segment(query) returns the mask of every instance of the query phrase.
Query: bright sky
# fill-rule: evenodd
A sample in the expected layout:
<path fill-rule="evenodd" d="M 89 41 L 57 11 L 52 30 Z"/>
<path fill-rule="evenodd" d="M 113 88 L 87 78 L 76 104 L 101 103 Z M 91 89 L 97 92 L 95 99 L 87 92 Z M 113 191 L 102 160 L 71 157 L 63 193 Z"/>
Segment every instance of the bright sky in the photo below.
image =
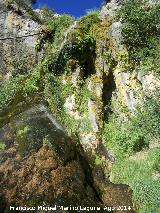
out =
<path fill-rule="evenodd" d="M 85 14 L 86 11 L 92 9 L 98 9 L 101 5 L 103 1 L 104 0 L 37 0 L 37 2 L 35 6 L 34 4 L 34 8 L 36 7 L 37 8 L 41 6 L 46 6 L 50 8 L 52 8 L 58 13 L 67 13 L 73 16 L 78 17 L 79 17 Z"/>

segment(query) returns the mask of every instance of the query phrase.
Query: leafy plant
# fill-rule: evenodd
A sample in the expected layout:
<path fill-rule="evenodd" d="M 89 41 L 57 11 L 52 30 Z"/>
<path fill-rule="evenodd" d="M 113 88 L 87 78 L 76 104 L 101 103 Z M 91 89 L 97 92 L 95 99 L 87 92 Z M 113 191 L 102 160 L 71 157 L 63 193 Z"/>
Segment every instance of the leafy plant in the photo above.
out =
<path fill-rule="evenodd" d="M 6 145 L 4 143 L 0 142 L 0 150 L 1 150 L 5 149 Z"/>
<path fill-rule="evenodd" d="M 99 15 L 100 11 L 98 10 L 91 10 L 87 12 L 87 15 L 81 18 L 80 17 L 79 23 L 82 27 L 82 29 L 85 33 L 89 33 L 89 30 L 91 34 L 92 32 L 92 27 L 96 24 L 100 22 Z"/>
<path fill-rule="evenodd" d="M 159 180 L 154 177 L 154 172 L 159 168 L 160 152 L 159 148 L 154 148 L 147 152 L 141 153 L 139 158 L 138 156 L 133 159 L 129 159 L 117 160 L 112 169 L 112 178 L 113 182 L 120 183 L 124 183 L 130 185 L 133 190 L 133 200 L 135 205 L 138 210 L 138 212 L 143 213 L 149 212 L 150 213 L 157 213 L 159 212 L 160 196 L 160 184 Z"/>
<path fill-rule="evenodd" d="M 132 116 L 123 116 L 122 111 L 120 115 L 120 113 L 114 110 L 114 103 L 111 104 L 112 109 L 112 113 L 107 121 L 106 121 L 104 129 L 104 142 L 107 148 L 111 150 L 114 155 L 116 159 L 111 171 L 111 178 L 113 182 L 117 183 L 121 183 L 128 184 L 133 190 L 133 199 L 134 203 L 138 209 L 138 212 L 143 213 L 149 212 L 150 213 L 158 213 L 160 200 L 159 199 L 160 194 L 159 193 L 160 184 L 159 180 L 156 176 L 160 171 L 160 152 L 159 145 L 160 131 L 159 127 L 160 119 L 160 101 L 159 97 L 160 93 L 158 89 L 155 93 L 148 96 L 145 100 L 144 105 L 138 108 L 137 109 L 136 115 Z"/>
<path fill-rule="evenodd" d="M 147 98 L 142 106 L 138 108 L 135 116 L 127 117 L 123 118 L 123 116 L 118 114 L 114 109 L 113 102 L 110 107 L 111 107 L 113 113 L 110 115 L 109 120 L 108 122 L 105 122 L 104 133 L 104 140 L 107 147 L 111 148 L 114 152 L 116 156 L 129 156 L 137 152 L 142 150 L 143 148 L 147 148 L 151 142 L 153 138 L 157 138 L 157 141 L 160 135 L 160 129 L 159 125 L 160 121 L 160 101 L 159 94 L 160 96 L 160 92 L 157 88 L 157 91 L 149 97 Z"/>
<path fill-rule="evenodd" d="M 48 21 L 48 27 L 49 29 L 52 33 L 53 39 L 52 41 L 55 45 L 55 43 L 58 44 L 63 41 L 65 29 L 66 31 L 67 29 L 73 21 L 73 18 L 70 16 L 66 14 L 63 14 L 63 15 L 56 17 L 55 17 L 52 19 Z"/>
<path fill-rule="evenodd" d="M 28 126 L 26 126 L 17 130 L 16 135 L 18 137 L 23 137 L 26 133 L 27 135 L 27 133 L 30 129 L 30 127 Z"/>
<path fill-rule="evenodd" d="M 126 0 L 122 2 L 122 6 L 120 10 L 119 15 L 122 21 L 122 29 L 123 41 L 129 51 L 131 62 L 137 65 L 141 64 L 143 69 L 146 70 L 153 69 L 157 72 L 157 61 L 160 55 L 158 49 L 160 44 L 159 39 L 160 33 L 160 29 L 159 25 L 160 21 L 160 4 L 158 0 L 153 3 L 148 2 L 150 1 L 144 0 Z"/>

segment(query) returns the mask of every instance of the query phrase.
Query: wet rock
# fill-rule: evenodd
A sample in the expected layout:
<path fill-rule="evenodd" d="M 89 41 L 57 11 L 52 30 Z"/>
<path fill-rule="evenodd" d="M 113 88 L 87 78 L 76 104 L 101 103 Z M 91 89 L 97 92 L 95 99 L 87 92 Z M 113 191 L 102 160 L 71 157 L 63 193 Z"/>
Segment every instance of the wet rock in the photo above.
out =
<path fill-rule="evenodd" d="M 96 105 L 94 101 L 90 100 L 88 102 L 89 119 L 93 130 L 95 132 L 99 131 L 99 129 L 97 119 L 96 117 L 97 113 L 98 110 Z"/>
<path fill-rule="evenodd" d="M 102 196 L 102 199 L 105 204 L 109 206 L 111 206 L 115 208 L 114 212 L 131 213 L 135 211 L 133 211 L 132 200 L 132 192 L 128 186 L 123 184 L 116 184 L 108 183 L 107 187 L 106 185 L 104 191 L 104 192 Z"/>
<path fill-rule="evenodd" d="M 4 149 L 0 151 L 0 200 L 1 212 L 8 212 L 9 205 L 16 206 L 36 206 L 44 204 L 50 206 L 59 205 L 68 206 L 72 205 L 75 206 L 79 205 L 88 206 L 99 206 L 94 190 L 86 175 L 87 170 L 85 171 L 80 159 L 80 154 L 77 149 L 75 144 L 66 134 L 64 129 L 51 116 L 47 108 L 41 105 L 38 105 L 14 117 L 10 122 L 0 129 L 0 134 L 2 137 L 3 143 L 7 145 Z M 10 135 L 11 144 L 8 145 L 8 135 Z"/>

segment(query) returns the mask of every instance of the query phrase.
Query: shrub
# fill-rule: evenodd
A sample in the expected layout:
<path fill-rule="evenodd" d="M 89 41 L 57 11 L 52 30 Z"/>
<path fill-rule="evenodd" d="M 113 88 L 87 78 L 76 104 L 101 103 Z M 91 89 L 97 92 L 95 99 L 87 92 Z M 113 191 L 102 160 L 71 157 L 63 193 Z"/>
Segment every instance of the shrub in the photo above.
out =
<path fill-rule="evenodd" d="M 138 209 L 138 212 L 141 213 L 159 213 L 160 211 L 160 181 L 150 180 L 141 180 L 143 181 L 138 181 L 134 184 L 133 188 L 134 192 L 133 199 Z"/>
<path fill-rule="evenodd" d="M 135 160 L 128 159 L 117 161 L 114 165 L 112 171 L 112 178 L 113 182 L 120 183 L 124 183 L 129 185 L 133 190 L 133 200 L 134 204 L 138 210 L 139 213 L 159 213 L 160 195 L 160 181 L 155 179 L 154 179 L 153 175 L 155 170 L 155 165 L 158 165 L 159 156 L 160 150 L 157 148 L 150 150 L 147 157 L 146 158 L 144 153 L 144 160 L 142 157 L 143 154 L 141 154 L 141 160 L 139 159 L 133 159 Z"/>
<path fill-rule="evenodd" d="M 151 97 L 146 98 L 145 104 L 146 112 L 146 117 L 144 117 L 148 120 L 144 123 L 145 125 L 145 129 L 146 127 L 148 134 L 149 132 L 154 136 L 160 137 L 158 136 L 160 136 L 160 105 L 160 91 L 158 87 L 156 91 L 153 95 L 149 96 Z"/>
<path fill-rule="evenodd" d="M 120 116 L 115 110 L 110 117 L 108 122 L 105 122 L 104 131 L 104 139 L 106 146 L 112 150 L 117 157 L 120 157 L 129 156 L 149 146 L 149 143 L 152 143 L 153 138 L 157 138 L 157 141 L 160 135 L 160 129 L 159 125 L 160 121 L 160 101 L 159 95 L 160 97 L 160 92 L 158 89 L 155 94 L 147 98 L 146 96 L 146 99 L 143 105 L 137 109 L 137 114 L 134 116 L 129 117 L 124 119 L 121 114 Z M 112 110 L 114 110 L 114 107 L 112 103 Z"/>
<path fill-rule="evenodd" d="M 92 32 L 91 28 L 95 25 L 93 24 L 96 24 L 100 22 L 99 16 L 98 18 L 99 14 L 99 11 L 97 10 L 90 10 L 92 11 L 88 11 L 86 16 L 85 16 L 81 18 L 80 17 L 79 24 L 80 25 L 83 32 L 86 33 L 92 33 Z"/>
<path fill-rule="evenodd" d="M 160 149 L 158 148 L 159 144 L 160 129 L 159 125 L 160 121 L 160 100 L 159 96 L 160 92 L 158 89 L 155 93 L 147 97 L 144 103 L 144 105 L 137 109 L 136 115 L 127 117 L 125 111 L 125 119 L 123 112 L 120 113 L 114 110 L 114 105 L 112 102 L 112 114 L 109 118 L 105 123 L 104 134 L 104 142 L 107 148 L 108 148 L 113 152 L 116 159 L 111 172 L 111 178 L 113 182 L 117 183 L 121 183 L 128 184 L 133 190 L 133 200 L 139 213 L 159 213 L 160 195 L 160 182 L 156 174 L 160 175 L 159 174 L 160 170 Z"/>
<path fill-rule="evenodd" d="M 131 62 L 137 65 L 142 64 L 143 69 L 146 70 L 155 68 L 155 70 L 158 68 L 157 63 L 157 59 L 159 62 L 159 48 L 160 42 L 159 44 L 160 28 L 159 26 L 160 22 L 160 4 L 158 1 L 152 2 L 152 3 L 146 0 L 125 0 L 123 3 L 119 14 L 122 21 L 122 32 L 124 40 L 125 41 L 123 41 L 129 51 L 130 55 Z"/>
<path fill-rule="evenodd" d="M 52 42 L 57 43 L 55 44 L 59 43 L 58 44 L 62 42 L 64 38 L 64 33 L 73 21 L 73 18 L 70 16 L 66 14 L 64 14 L 58 17 L 53 18 L 53 19 L 48 21 L 48 27 L 49 29 L 52 33 L 53 38 Z"/>

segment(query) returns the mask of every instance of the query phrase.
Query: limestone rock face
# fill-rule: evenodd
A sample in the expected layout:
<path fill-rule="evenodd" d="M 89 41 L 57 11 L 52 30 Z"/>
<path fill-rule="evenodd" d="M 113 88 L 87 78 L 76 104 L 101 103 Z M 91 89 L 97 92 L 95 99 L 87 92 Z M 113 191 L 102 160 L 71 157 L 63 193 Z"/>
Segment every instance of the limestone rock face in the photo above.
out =
<path fill-rule="evenodd" d="M 129 70 L 127 49 L 123 43 L 123 38 L 121 30 L 122 26 L 121 20 L 117 21 L 115 17 L 116 12 L 120 5 L 120 0 L 107 1 L 107 5 L 103 6 L 100 14 L 95 17 L 95 22 L 90 30 L 86 30 L 88 23 L 87 17 L 83 17 L 80 21 L 71 21 L 62 31 L 63 36 L 58 33 L 58 39 L 53 27 L 47 34 L 47 53 L 42 61 L 45 44 L 41 30 L 43 14 L 41 10 L 33 11 L 25 0 L 0 0 L 0 84 L 2 84 L 0 96 L 0 208 L 7 212 L 10 205 L 17 206 L 27 205 L 31 206 L 44 205 L 50 206 L 59 205 L 69 206 L 70 205 L 99 206 L 98 198 L 107 206 L 132 206 L 131 193 L 127 185 L 118 185 L 110 183 L 111 177 L 110 171 L 116 158 L 103 141 L 103 131 L 105 126 L 109 121 L 109 117 L 115 111 L 119 118 L 127 119 L 136 113 L 137 106 L 143 102 L 145 93 L 155 90 L 160 83 L 152 73 L 145 74 L 138 70 Z M 6 82 L 12 75 L 15 82 L 10 81 Z M 60 18 L 57 13 L 53 17 Z M 40 51 L 35 50 L 41 45 Z M 76 140 L 74 141 L 70 138 L 68 134 Z M 37 64 L 42 63 L 34 70 Z M 91 167 L 87 166 L 89 161 Z M 32 73 L 34 75 L 26 75 Z M 61 122 L 61 126 L 57 120 Z"/>
<path fill-rule="evenodd" d="M 153 74 L 155 73 L 144 74 L 146 73 L 140 72 L 139 72 L 137 77 L 138 79 L 141 83 L 143 87 L 143 90 L 147 92 L 148 91 L 154 92 L 157 88 L 160 88 L 160 80 Z"/>
<path fill-rule="evenodd" d="M 22 1 L 21 5 L 16 1 L 1 0 L 0 3 L 0 65 L 1 63 L 0 70 L 0 81 L 7 79 L 12 75 L 20 74 L 29 73 L 37 63 L 39 63 L 41 56 L 42 58 L 42 52 L 38 54 L 35 48 L 37 41 L 41 36 L 40 32 L 41 26 L 37 13 L 32 10 L 29 5 Z"/>
<path fill-rule="evenodd" d="M 155 73 L 153 73 L 151 69 L 149 73 L 143 73 L 140 69 L 137 73 L 137 70 L 132 70 L 132 72 L 129 71 L 128 62 L 128 52 L 126 47 L 123 42 L 122 27 L 121 19 L 117 22 L 115 17 L 117 10 L 120 8 L 122 1 L 113 0 L 104 5 L 100 13 L 100 17 L 103 24 L 108 23 L 106 32 L 107 44 L 109 50 L 111 54 L 110 56 L 114 62 L 111 69 L 114 78 L 112 80 L 115 84 L 115 88 L 113 92 L 113 98 L 115 98 L 117 103 L 118 103 L 122 106 L 127 108 L 133 115 L 137 106 L 142 104 L 144 100 L 144 96 L 153 92 L 158 88 L 160 88 L 160 82 L 158 78 Z M 104 90 L 110 90 L 107 86 Z M 119 105 L 118 105 L 117 111 L 119 111 Z M 107 68 L 107 63 L 106 66 Z"/>

